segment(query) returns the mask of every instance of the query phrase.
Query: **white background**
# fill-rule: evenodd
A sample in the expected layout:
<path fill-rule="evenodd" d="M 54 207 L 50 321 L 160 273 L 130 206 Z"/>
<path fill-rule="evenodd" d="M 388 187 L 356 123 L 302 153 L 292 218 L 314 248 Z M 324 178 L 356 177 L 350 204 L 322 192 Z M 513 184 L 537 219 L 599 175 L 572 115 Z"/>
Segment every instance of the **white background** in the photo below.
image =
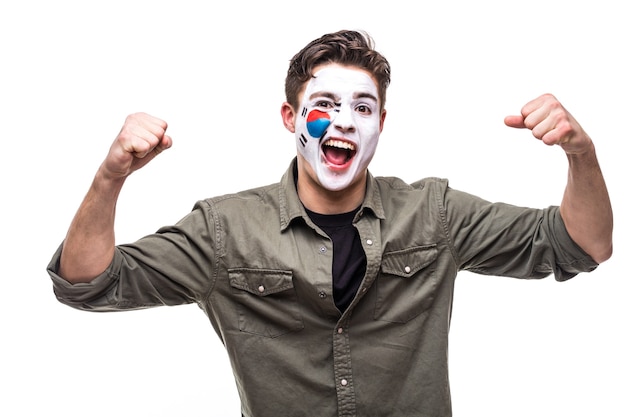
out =
<path fill-rule="evenodd" d="M 0 105 L 3 244 L 1 298 L 0 415 L 7 416 L 239 416 L 238 400 L 227 358 L 207 319 L 195 305 L 127 313 L 91 314 L 70 309 L 55 300 L 45 268 L 127 113 L 145 111 L 168 121 L 175 146 L 128 180 L 118 207 L 117 234 L 119 243 L 134 240 L 184 216 L 198 199 L 277 182 L 295 152 L 295 139 L 283 128 L 279 114 L 288 60 L 307 42 L 325 33 L 345 28 L 368 30 L 393 67 L 385 130 L 371 169 L 375 175 L 396 175 L 410 182 L 429 175 L 449 178 L 452 186 L 489 199 L 536 207 L 559 204 L 566 179 L 566 160 L 560 148 L 543 146 L 527 132 L 507 128 L 501 120 L 543 92 L 555 93 L 594 139 L 613 202 L 615 217 L 614 257 L 595 271 L 562 284 L 550 279 L 530 282 L 462 273 L 458 278 L 450 339 L 450 375 L 455 417 L 554 416 L 626 416 L 625 305 L 623 215 L 625 80 L 624 46 L 626 27 L 619 1 L 469 1 L 411 2 L 373 1 L 310 2 L 278 1 L 40 1 L 3 1 L 0 7 Z"/>

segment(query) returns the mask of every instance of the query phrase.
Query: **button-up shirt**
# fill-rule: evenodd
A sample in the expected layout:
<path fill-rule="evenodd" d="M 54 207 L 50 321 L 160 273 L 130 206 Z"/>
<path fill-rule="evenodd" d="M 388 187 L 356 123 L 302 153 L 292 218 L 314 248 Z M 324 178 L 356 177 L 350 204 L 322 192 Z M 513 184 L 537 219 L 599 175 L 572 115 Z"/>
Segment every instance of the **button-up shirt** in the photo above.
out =
<path fill-rule="evenodd" d="M 304 416 L 443 417 L 452 415 L 447 360 L 449 327 L 455 278 L 460 270 L 493 275 L 533 279 L 552 275 L 559 281 L 593 269 L 598 265 L 570 239 L 557 207 L 534 209 L 489 202 L 451 188 L 445 179 L 428 178 L 410 185 L 398 179 L 368 176 L 364 201 L 353 222 L 361 239 L 367 260 L 365 275 L 354 299 L 342 314 L 335 306 L 332 287 L 332 240 L 310 220 L 298 198 L 294 176 L 294 162 L 278 184 L 197 202 L 192 211 L 177 223 L 130 244 L 118 245 L 112 262 L 106 271 L 89 283 L 70 284 L 57 274 L 61 245 L 48 266 L 58 300 L 73 307 L 93 311 L 110 311 L 192 303 L 197 303 L 207 315 L 228 352 L 239 391 L 244 417 Z"/>

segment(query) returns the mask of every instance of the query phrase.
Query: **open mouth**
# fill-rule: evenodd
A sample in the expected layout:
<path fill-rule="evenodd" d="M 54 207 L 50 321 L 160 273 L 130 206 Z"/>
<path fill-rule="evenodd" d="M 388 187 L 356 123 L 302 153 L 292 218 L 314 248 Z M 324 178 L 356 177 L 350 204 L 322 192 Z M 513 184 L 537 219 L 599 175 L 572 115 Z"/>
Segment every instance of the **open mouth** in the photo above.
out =
<path fill-rule="evenodd" d="M 353 158 L 356 153 L 356 146 L 350 142 L 334 139 L 328 139 L 322 146 L 322 151 L 327 161 L 332 165 L 341 166 L 346 164 Z"/>

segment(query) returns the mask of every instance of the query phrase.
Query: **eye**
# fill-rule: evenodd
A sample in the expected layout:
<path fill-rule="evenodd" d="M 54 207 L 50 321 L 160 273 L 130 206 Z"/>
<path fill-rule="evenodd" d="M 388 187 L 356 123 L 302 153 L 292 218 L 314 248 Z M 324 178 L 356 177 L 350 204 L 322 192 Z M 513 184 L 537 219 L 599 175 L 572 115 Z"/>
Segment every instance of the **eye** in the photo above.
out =
<path fill-rule="evenodd" d="M 359 104 L 361 105 L 356 106 L 355 111 L 362 114 L 367 115 L 371 114 L 372 113 L 370 107 L 364 104 Z"/>
<path fill-rule="evenodd" d="M 331 109 L 334 107 L 334 103 L 330 100 L 319 100 L 314 103 L 315 108 L 316 107 L 318 107 L 326 109 Z"/>

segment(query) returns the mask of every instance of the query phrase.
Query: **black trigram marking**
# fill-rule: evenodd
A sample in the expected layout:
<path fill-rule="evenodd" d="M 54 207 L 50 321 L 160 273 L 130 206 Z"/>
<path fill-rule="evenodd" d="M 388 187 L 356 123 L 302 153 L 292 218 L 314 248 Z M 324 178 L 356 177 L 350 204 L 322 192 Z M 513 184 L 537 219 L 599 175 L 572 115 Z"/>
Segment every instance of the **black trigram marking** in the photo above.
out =
<path fill-rule="evenodd" d="M 307 139 L 302 133 L 299 138 L 300 141 L 303 147 L 305 147 L 307 142 L 309 141 Z"/>
<path fill-rule="evenodd" d="M 302 117 L 305 117 L 308 111 L 309 110 L 305 107 L 304 106 L 301 114 Z"/>

